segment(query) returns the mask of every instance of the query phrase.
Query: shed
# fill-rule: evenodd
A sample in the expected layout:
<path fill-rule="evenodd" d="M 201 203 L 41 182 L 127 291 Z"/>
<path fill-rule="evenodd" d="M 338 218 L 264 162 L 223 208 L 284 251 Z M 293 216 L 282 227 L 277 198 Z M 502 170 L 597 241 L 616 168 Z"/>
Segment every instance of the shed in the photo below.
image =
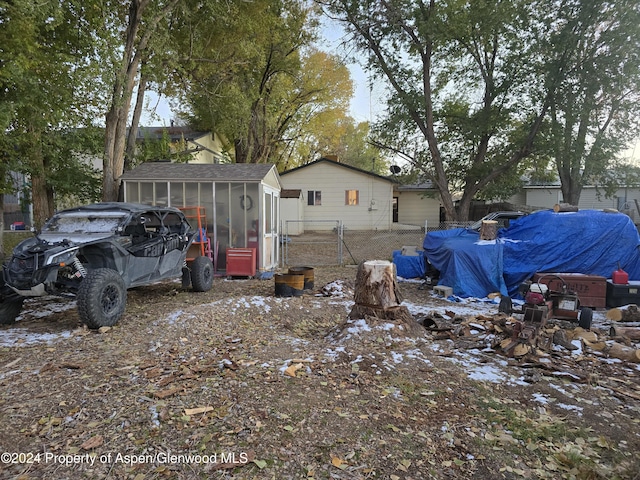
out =
<path fill-rule="evenodd" d="M 122 175 L 125 201 L 190 209 L 186 213 L 191 216 L 200 206 L 205 215 L 200 220 L 211 241 L 216 271 L 227 271 L 226 256 L 228 248 L 256 248 L 256 271 L 268 271 L 277 268 L 279 255 L 279 215 L 281 184 L 275 165 L 267 164 L 185 164 L 162 162 L 147 162 Z M 196 220 L 190 219 L 192 226 Z"/>
<path fill-rule="evenodd" d="M 304 207 L 302 190 L 298 189 L 283 189 L 281 192 L 281 222 L 283 222 L 286 227 L 282 233 L 284 235 L 299 235 L 304 233 Z"/>

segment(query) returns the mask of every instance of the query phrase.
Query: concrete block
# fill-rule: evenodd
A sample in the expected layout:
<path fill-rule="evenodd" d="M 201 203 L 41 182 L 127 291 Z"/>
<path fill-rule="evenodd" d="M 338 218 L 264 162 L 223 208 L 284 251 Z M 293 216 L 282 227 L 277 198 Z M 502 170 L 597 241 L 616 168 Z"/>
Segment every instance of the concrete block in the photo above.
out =
<path fill-rule="evenodd" d="M 446 298 L 452 295 L 453 291 L 452 287 L 445 286 L 441 285 L 438 285 L 433 287 L 433 291 L 437 294 L 442 296 Z"/>

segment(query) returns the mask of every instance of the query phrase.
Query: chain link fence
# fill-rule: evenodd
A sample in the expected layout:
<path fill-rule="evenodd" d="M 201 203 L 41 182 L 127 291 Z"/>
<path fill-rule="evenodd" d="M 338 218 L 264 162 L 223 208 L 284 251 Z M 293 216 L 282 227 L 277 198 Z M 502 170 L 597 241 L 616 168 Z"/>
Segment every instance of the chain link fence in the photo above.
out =
<path fill-rule="evenodd" d="M 358 264 L 365 260 L 392 260 L 393 250 L 400 250 L 406 246 L 414 246 L 421 250 L 426 228 L 418 226 L 408 225 L 399 226 L 390 230 L 379 230 L 371 231 L 351 230 L 343 225 L 341 221 L 333 221 L 285 221 L 282 226 L 282 248 L 281 263 L 288 266 L 295 265 L 321 266 Z"/>

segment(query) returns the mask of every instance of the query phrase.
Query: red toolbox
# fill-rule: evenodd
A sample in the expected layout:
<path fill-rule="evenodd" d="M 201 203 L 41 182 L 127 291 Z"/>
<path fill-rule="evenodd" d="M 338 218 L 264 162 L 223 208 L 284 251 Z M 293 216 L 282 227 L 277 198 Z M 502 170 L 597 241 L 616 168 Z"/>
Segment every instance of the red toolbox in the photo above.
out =
<path fill-rule="evenodd" d="M 558 291 L 562 291 L 562 282 L 556 277 L 560 277 L 566 284 L 568 290 L 574 292 L 578 296 L 581 306 L 593 308 L 606 308 L 607 283 L 607 279 L 601 276 L 571 273 L 536 273 L 533 277 L 533 281 L 538 282 L 541 278 L 543 283 L 548 285 L 551 290 Z"/>
<path fill-rule="evenodd" d="M 226 253 L 226 275 L 231 276 L 246 276 L 253 277 L 256 273 L 256 248 L 227 248 Z"/>

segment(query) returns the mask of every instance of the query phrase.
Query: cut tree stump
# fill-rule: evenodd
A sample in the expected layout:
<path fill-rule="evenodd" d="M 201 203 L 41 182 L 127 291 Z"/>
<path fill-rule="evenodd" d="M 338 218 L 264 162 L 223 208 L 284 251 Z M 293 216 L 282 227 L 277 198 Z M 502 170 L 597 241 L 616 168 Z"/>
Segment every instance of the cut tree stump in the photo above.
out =
<path fill-rule="evenodd" d="M 480 240 L 495 240 L 497 236 L 498 222 L 494 220 L 483 220 L 481 224 L 480 235 Z"/>
<path fill-rule="evenodd" d="M 419 333 L 424 333 L 424 329 L 413 317 L 405 306 L 401 306 L 402 298 L 397 281 L 395 264 L 387 261 L 377 260 L 369 260 L 359 264 L 356 276 L 354 295 L 355 303 L 349 315 L 349 319 L 359 319 L 364 318 L 384 320 L 400 325 L 408 332 Z"/>
<path fill-rule="evenodd" d="M 631 340 L 636 341 L 640 341 L 640 328 L 635 327 L 627 327 L 611 326 L 609 335 L 612 337 L 626 337 Z"/>

